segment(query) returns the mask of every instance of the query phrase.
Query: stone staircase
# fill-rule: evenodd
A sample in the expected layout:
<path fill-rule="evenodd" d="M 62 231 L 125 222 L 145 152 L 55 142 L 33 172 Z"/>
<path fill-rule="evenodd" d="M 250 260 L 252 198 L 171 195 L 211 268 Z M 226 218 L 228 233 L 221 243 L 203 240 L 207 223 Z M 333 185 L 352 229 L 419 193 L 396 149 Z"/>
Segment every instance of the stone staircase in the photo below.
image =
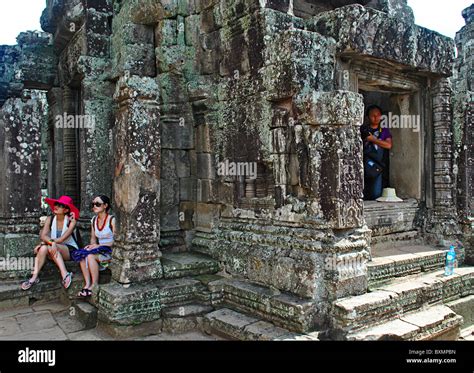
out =
<path fill-rule="evenodd" d="M 200 326 L 196 320 L 199 316 L 214 310 L 208 303 L 199 301 L 206 298 L 201 295 L 208 289 L 194 276 L 203 276 L 216 273 L 220 269 L 217 262 L 201 254 L 184 252 L 180 253 L 164 253 L 162 259 L 164 278 L 157 281 L 156 285 L 160 290 L 160 301 L 162 305 L 162 314 L 164 321 L 164 331 L 186 331 Z M 40 282 L 27 291 L 21 290 L 20 285 L 22 280 L 27 278 L 31 275 L 26 271 L 1 282 L 0 287 L 0 309 L 5 309 L 44 303 L 57 300 L 66 305 L 73 307 L 78 319 L 82 322 L 86 329 L 96 327 L 98 318 L 98 294 L 94 294 L 91 298 L 83 299 L 76 296 L 83 286 L 84 282 L 78 262 L 66 262 L 67 269 L 74 273 L 71 286 L 66 290 L 62 287 L 58 271 L 53 263 L 47 261 L 40 275 Z M 100 272 L 99 285 L 110 283 L 110 270 Z M 117 291 L 122 291 L 123 287 L 117 284 Z"/>
<path fill-rule="evenodd" d="M 368 266 L 369 289 L 367 294 L 340 299 L 333 303 L 331 331 L 313 331 L 319 320 L 314 312 L 314 301 L 300 297 L 242 279 L 231 278 L 228 274 L 220 272 L 219 263 L 204 254 L 193 252 L 163 253 L 162 260 L 164 278 L 154 282 L 153 287 L 158 290 L 162 327 L 162 331 L 176 333 L 199 329 L 207 333 L 230 339 L 249 340 L 303 340 L 336 339 L 359 340 L 390 339 L 420 340 L 427 339 L 471 339 L 473 330 L 471 326 L 474 322 L 473 267 L 458 267 L 453 276 L 445 277 L 442 269 L 444 265 L 444 250 L 423 251 L 421 247 L 418 251 L 382 257 L 375 256 Z M 98 326 L 98 293 L 86 301 L 75 296 L 84 283 L 77 263 L 67 263 L 67 268 L 75 273 L 71 287 L 67 291 L 62 288 L 57 270 L 52 263 L 47 263 L 41 275 L 41 282 L 25 292 L 20 289 L 18 280 L 1 281 L 0 290 L 0 309 L 36 304 L 58 299 L 75 309 L 76 316 L 86 329 Z M 110 283 L 109 287 L 118 292 L 127 291 L 121 284 Z M 100 283 L 108 283 L 111 277 L 103 274 Z M 138 285 L 149 289 L 151 284 Z"/>
<path fill-rule="evenodd" d="M 330 337 L 334 339 L 363 340 L 397 339 L 408 340 L 442 339 L 453 340 L 458 339 L 461 328 L 468 326 L 462 316 L 455 312 L 456 304 L 473 301 L 469 297 L 474 294 L 474 267 L 462 267 L 456 269 L 454 275 L 446 277 L 443 270 L 407 275 L 401 278 L 391 278 L 386 284 L 379 286 L 374 285 L 366 294 L 339 299 L 333 303 L 332 318 L 332 325 Z"/>
<path fill-rule="evenodd" d="M 393 246 L 389 249 L 381 250 L 376 249 L 372 251 L 378 252 L 368 264 L 368 283 L 369 289 L 373 289 L 395 278 L 426 272 L 435 271 L 444 268 L 446 251 L 428 246 L 422 245 L 409 245 Z"/>

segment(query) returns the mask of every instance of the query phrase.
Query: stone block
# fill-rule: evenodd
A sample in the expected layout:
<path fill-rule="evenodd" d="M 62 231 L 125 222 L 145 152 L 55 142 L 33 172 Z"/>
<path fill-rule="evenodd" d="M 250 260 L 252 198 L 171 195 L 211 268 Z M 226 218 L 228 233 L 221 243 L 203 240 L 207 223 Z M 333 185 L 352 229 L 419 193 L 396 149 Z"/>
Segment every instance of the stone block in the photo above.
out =
<path fill-rule="evenodd" d="M 314 91 L 332 91 L 334 65 L 335 45 L 333 40 L 312 32 L 300 30 L 288 30 L 273 36 L 265 50 L 265 68 L 263 78 L 267 97 L 271 100 L 281 100 L 299 94 L 310 94 Z M 308 71 L 318 71 L 314 74 L 309 74 Z"/>
<path fill-rule="evenodd" d="M 196 128 L 196 152 L 201 153 L 211 153 L 212 151 L 211 139 L 210 132 L 210 125 L 206 123 L 204 124 L 198 125 Z"/>
<path fill-rule="evenodd" d="M 197 195 L 197 180 L 193 177 L 189 177 L 187 178 L 183 178 L 179 179 L 180 201 L 196 201 Z"/>
<path fill-rule="evenodd" d="M 209 203 L 210 202 L 217 202 L 218 189 L 218 185 L 217 181 L 213 180 L 203 179 L 197 179 L 197 202 Z"/>
<path fill-rule="evenodd" d="M 35 246 L 39 243 L 39 235 L 27 234 L 18 234 L 12 233 L 10 234 L 0 234 L 0 257 L 29 257 L 33 256 L 33 250 Z"/>
<path fill-rule="evenodd" d="M 212 154 L 206 153 L 197 153 L 197 177 L 200 179 L 209 179 L 213 180 L 216 179 L 216 167 L 214 157 Z"/>
<path fill-rule="evenodd" d="M 334 91 L 329 93 L 323 92 L 315 92 L 307 96 L 303 95 L 297 96 L 295 102 L 298 112 L 298 118 L 301 122 L 313 125 L 338 125 L 359 126 L 362 124 L 364 115 L 364 108 L 362 96 L 356 93 L 345 91 Z"/>
<path fill-rule="evenodd" d="M 120 326 L 135 326 L 140 323 L 151 322 L 160 319 L 162 305 L 160 301 L 160 289 L 156 287 L 151 287 L 147 285 L 131 285 L 126 287 L 114 282 L 101 287 L 98 302 L 98 319 L 103 322 Z"/>
<path fill-rule="evenodd" d="M 258 321 L 258 319 L 251 317 L 229 309 L 224 308 L 210 313 L 205 316 L 204 327 L 206 331 L 213 332 L 219 331 L 219 333 L 237 340 L 242 339 L 243 332 L 245 327 Z"/>
<path fill-rule="evenodd" d="M 336 41 L 338 51 L 352 50 L 361 55 L 379 57 L 416 68 L 426 70 L 443 75 L 450 75 L 454 56 L 453 41 L 432 31 L 414 25 L 411 19 L 402 21 L 397 17 L 390 17 L 386 14 L 373 9 L 363 7 L 359 5 L 352 5 L 329 12 L 324 12 L 306 21 L 308 29 L 332 38 Z M 352 30 L 370 30 L 362 35 Z M 392 33 L 395 28 L 398 33 Z"/>
<path fill-rule="evenodd" d="M 218 218 L 219 214 L 219 208 L 217 205 L 202 203 L 197 203 L 196 206 L 195 219 L 195 224 L 196 230 L 206 232 L 211 232 L 212 228 L 216 222 Z"/>
<path fill-rule="evenodd" d="M 446 305 L 457 314 L 463 317 L 463 328 L 470 325 L 474 325 L 474 296 L 471 295 L 449 303 Z"/>
<path fill-rule="evenodd" d="M 213 259 L 192 253 L 165 253 L 162 258 L 162 262 L 164 273 L 164 277 L 168 279 L 173 278 L 186 277 L 204 274 L 211 274 L 216 272 L 220 269 L 218 263 Z"/>
<path fill-rule="evenodd" d="M 57 324 L 53 317 L 49 311 L 40 311 L 29 314 L 17 315 L 16 319 L 20 328 L 22 332 L 26 332 L 43 331 L 41 330 L 52 328 L 57 325 Z"/>

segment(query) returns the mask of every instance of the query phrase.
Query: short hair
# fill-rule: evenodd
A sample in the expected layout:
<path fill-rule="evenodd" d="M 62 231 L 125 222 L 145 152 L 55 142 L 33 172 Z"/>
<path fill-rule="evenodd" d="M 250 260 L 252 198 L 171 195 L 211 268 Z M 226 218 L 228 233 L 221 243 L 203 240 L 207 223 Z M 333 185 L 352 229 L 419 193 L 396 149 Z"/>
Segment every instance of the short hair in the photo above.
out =
<path fill-rule="evenodd" d="M 370 112 L 375 109 L 378 109 L 382 115 L 383 113 L 383 111 L 381 107 L 377 105 L 373 104 L 373 105 L 368 106 L 366 110 L 366 116 L 369 116 Z"/>

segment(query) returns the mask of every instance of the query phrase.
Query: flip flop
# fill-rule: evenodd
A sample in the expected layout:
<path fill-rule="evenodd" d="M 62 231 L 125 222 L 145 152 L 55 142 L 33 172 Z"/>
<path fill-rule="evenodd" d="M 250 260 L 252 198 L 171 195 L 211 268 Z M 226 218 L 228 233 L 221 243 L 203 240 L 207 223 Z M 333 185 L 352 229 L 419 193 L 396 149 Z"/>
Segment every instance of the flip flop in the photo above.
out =
<path fill-rule="evenodd" d="M 40 279 L 38 278 L 34 281 L 28 280 L 24 281 L 21 285 L 21 289 L 26 291 L 27 290 L 31 288 L 34 285 L 38 284 L 40 281 Z"/>
<path fill-rule="evenodd" d="M 68 289 L 70 286 L 72 282 L 72 272 L 68 272 L 62 281 L 62 284 L 65 289 Z"/>

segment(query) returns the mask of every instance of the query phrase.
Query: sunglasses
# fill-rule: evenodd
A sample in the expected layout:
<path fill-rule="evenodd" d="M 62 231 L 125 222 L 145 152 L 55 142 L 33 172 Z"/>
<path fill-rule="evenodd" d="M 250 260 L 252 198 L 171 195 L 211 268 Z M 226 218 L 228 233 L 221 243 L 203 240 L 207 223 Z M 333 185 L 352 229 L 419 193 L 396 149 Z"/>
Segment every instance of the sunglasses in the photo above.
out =
<path fill-rule="evenodd" d="M 55 202 L 57 203 L 54 203 L 54 206 L 57 207 L 63 208 L 67 208 L 69 207 L 63 204 L 59 203 Z"/>
<path fill-rule="evenodd" d="M 92 202 L 91 204 L 91 208 L 95 207 L 93 206 L 99 207 L 103 205 L 105 203 L 96 202 Z"/>

